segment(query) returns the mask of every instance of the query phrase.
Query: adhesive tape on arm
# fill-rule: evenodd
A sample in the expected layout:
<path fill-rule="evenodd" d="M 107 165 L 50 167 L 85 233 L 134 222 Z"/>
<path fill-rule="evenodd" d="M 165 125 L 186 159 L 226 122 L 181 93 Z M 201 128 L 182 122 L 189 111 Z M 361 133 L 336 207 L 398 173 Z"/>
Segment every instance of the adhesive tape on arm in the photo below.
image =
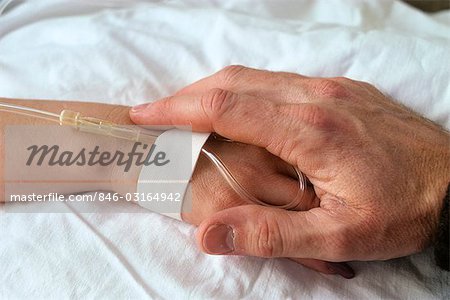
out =
<path fill-rule="evenodd" d="M 173 129 L 165 132 L 158 137 L 155 143 L 154 151 L 165 153 L 165 157 L 169 162 L 163 166 L 148 165 L 144 165 L 139 176 L 137 187 L 137 192 L 139 196 L 138 204 L 143 207 L 155 212 L 180 220 L 184 202 L 190 197 L 190 179 L 194 171 L 201 150 L 209 135 L 204 133 L 194 133 L 177 129 Z M 164 202 L 162 199 L 164 194 Z"/>

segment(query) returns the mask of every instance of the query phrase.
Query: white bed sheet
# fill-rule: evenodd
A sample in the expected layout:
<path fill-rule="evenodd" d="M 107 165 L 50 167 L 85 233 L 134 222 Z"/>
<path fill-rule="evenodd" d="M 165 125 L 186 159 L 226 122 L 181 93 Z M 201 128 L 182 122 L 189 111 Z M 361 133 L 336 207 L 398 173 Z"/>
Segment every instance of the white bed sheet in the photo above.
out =
<path fill-rule="evenodd" d="M 274 1 L 192 1 L 179 2 L 167 1 L 22 1 L 12 5 L 0 18 L 0 97 L 53 99 L 79 99 L 131 105 L 168 95 L 187 84 L 230 64 L 239 64 L 266 69 L 289 71 L 315 76 L 345 76 L 370 82 L 416 111 L 450 128 L 450 12 L 429 16 L 396 1 L 338 1 L 334 0 Z M 395 298 L 450 298 L 449 274 L 440 271 L 433 265 L 431 251 L 405 258 L 373 263 L 352 262 L 359 276 L 352 280 L 317 274 L 287 260 L 210 256 L 199 253 L 193 239 L 195 227 L 148 212 L 134 215 L 145 210 L 132 204 L 125 204 L 130 213 L 114 214 L 91 214 L 1 214 L 0 249 L 0 298 L 103 298 L 128 299 L 147 298 L 269 298 L 350 298 L 354 299 Z"/>

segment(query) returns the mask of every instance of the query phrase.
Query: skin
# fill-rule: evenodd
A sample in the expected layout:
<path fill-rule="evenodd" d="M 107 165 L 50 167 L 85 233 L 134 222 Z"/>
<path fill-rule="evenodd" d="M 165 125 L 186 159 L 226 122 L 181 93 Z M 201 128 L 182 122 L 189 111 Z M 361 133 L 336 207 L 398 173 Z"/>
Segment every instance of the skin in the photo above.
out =
<path fill-rule="evenodd" d="M 230 66 L 183 89 L 174 95 L 148 105 L 136 107 L 130 111 L 131 119 L 138 124 L 190 124 L 195 131 L 215 132 L 227 138 L 261 147 L 285 161 L 298 167 L 311 181 L 319 201 L 318 206 L 305 211 L 286 211 L 254 205 L 239 206 L 221 210 L 200 222 L 197 234 L 199 249 L 210 254 L 247 255 L 265 257 L 295 257 L 305 259 L 317 259 L 338 262 L 353 260 L 383 260 L 404 256 L 421 251 L 428 245 L 435 235 L 446 189 L 450 181 L 450 134 L 437 125 L 393 101 L 370 84 L 345 78 L 312 78 L 290 73 L 271 72 L 236 66 Z"/>
<path fill-rule="evenodd" d="M 258 147 L 236 143 L 224 143 L 211 138 L 207 144 L 208 148 L 218 154 L 241 183 L 250 193 L 271 204 L 281 205 L 291 201 L 297 194 L 298 184 L 290 166 L 277 157 Z M 39 184 L 31 189 L 29 193 L 39 192 L 43 194 L 54 192 L 65 194 L 99 190 L 104 190 L 120 193 L 135 192 L 135 188 L 140 169 L 133 168 L 126 174 L 110 166 L 100 168 L 80 167 L 52 167 L 46 171 L 45 166 L 34 169 L 42 180 L 50 181 L 50 184 Z M 214 167 L 204 156 L 200 156 L 192 179 L 192 211 L 183 213 L 183 220 L 194 225 L 198 225 L 218 212 L 232 207 L 249 205 L 249 202 L 238 197 L 228 185 Z M 12 99 L 0 98 L 0 102 L 22 105 L 56 113 L 66 109 L 80 112 L 84 115 L 111 121 L 118 124 L 127 125 L 133 124 L 129 116 L 130 107 L 95 103 L 58 101 Z M 126 146 L 122 142 L 103 144 L 98 136 L 72 134 L 62 136 L 53 140 L 58 140 L 58 145 L 65 149 L 69 147 L 83 147 L 92 148 L 100 144 L 111 151 Z M 336 264 L 323 261 L 308 259 L 293 259 L 305 266 L 326 274 L 339 274 L 345 277 L 353 277 L 353 270 L 346 264 Z M 0 111 L 0 139 L 4 141 L 5 126 L 14 125 L 42 125 L 55 123 L 44 120 Z M 59 184 L 52 185 L 51 181 L 56 177 L 60 178 L 68 174 L 72 175 L 68 179 L 79 180 L 81 174 L 83 178 L 103 179 L 98 182 L 87 184 L 70 184 L 66 187 Z M 318 205 L 317 197 L 298 204 L 297 209 L 304 209 Z M 5 175 L 3 171 L 0 174 L 0 202 L 5 200 Z M 5 143 L 0 143 L 0 171 L 4 169 L 4 163 Z M 13 193 L 26 194 L 22 187 Z M 21 155 L 27 157 L 26 154 L 17 154 L 16 159 L 20 161 Z M 123 178 L 124 183 L 117 184 L 117 178 Z M 31 169 L 27 166 L 29 175 Z"/>

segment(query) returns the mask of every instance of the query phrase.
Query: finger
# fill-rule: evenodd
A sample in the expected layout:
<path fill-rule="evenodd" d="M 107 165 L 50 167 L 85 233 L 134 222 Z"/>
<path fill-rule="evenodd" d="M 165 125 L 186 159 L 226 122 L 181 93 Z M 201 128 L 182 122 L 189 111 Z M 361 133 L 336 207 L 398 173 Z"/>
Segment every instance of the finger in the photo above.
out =
<path fill-rule="evenodd" d="M 351 279 L 355 276 L 355 272 L 348 264 L 344 263 L 339 263 L 329 262 L 318 260 L 312 259 L 290 258 L 292 260 L 308 268 L 321 273 L 326 274 L 337 274 L 347 279 Z"/>
<path fill-rule="evenodd" d="M 297 103 L 301 101 L 308 101 L 313 90 L 311 84 L 312 81 L 307 77 L 297 74 L 285 72 L 274 72 L 255 69 L 237 65 L 233 65 L 227 67 L 212 75 L 202 79 L 178 91 L 175 95 L 198 94 L 204 93 L 212 89 L 217 88 L 231 91 L 235 93 L 244 94 L 267 99 L 274 102 L 285 103 Z"/>
<path fill-rule="evenodd" d="M 232 208 L 219 212 L 202 222 L 197 231 L 197 241 L 201 250 L 210 254 L 245 255 L 264 257 L 289 257 L 318 259 L 330 261 L 341 261 L 347 259 L 342 251 L 336 247 L 337 243 L 333 243 L 332 234 L 339 231 L 335 221 L 321 208 L 317 208 L 303 212 L 294 212 L 254 205 L 246 205 Z"/>
<path fill-rule="evenodd" d="M 246 95 L 242 95 L 219 89 L 214 89 L 201 96 L 187 95 L 167 98 L 149 105 L 143 108 L 135 109 L 130 111 L 130 117 L 136 124 L 147 125 L 192 125 L 193 131 L 210 132 L 216 132 L 233 140 L 265 148 L 275 155 L 292 164 L 296 164 L 295 157 L 288 157 L 291 153 L 292 147 L 296 146 L 304 130 L 309 132 L 308 136 L 314 136 L 311 131 L 310 123 L 320 122 L 324 123 L 328 122 L 317 108 L 308 106 L 308 104 L 298 104 L 294 106 L 279 105 L 269 101 Z"/>
<path fill-rule="evenodd" d="M 307 176 L 311 177 L 337 157 L 335 156 L 317 155 L 318 151 L 331 147 L 336 140 L 336 134 L 352 125 L 348 118 L 344 114 L 325 105 L 308 103 L 292 104 L 279 104 L 247 95 L 236 94 L 225 90 L 215 89 L 205 94 L 199 95 L 185 95 L 167 98 L 140 108 L 135 108 L 130 111 L 130 117 L 136 124 L 145 125 L 171 125 L 176 126 L 190 124 L 194 131 L 207 132 L 215 132 L 230 139 L 264 148 L 274 155 L 288 163 L 297 167 Z"/>

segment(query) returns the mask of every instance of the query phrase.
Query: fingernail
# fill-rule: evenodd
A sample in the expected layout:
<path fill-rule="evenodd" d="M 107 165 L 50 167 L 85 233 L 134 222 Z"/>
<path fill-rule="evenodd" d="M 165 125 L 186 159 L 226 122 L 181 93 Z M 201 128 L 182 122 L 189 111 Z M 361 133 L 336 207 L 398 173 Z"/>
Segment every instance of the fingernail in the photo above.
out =
<path fill-rule="evenodd" d="M 234 250 L 234 234 L 233 230 L 230 226 L 223 224 L 217 224 L 209 227 L 207 230 L 203 239 L 203 246 L 209 254 L 225 254 L 230 252 Z"/>
<path fill-rule="evenodd" d="M 134 113 L 136 113 L 145 109 L 151 104 L 149 103 L 145 103 L 143 104 L 142 104 L 132 107 L 131 111 Z"/>
<path fill-rule="evenodd" d="M 347 279 L 350 279 L 354 277 L 355 275 L 355 273 L 351 267 L 345 263 L 341 263 L 329 262 L 328 261 L 327 266 L 330 270 L 330 271 L 343 277 Z"/>

